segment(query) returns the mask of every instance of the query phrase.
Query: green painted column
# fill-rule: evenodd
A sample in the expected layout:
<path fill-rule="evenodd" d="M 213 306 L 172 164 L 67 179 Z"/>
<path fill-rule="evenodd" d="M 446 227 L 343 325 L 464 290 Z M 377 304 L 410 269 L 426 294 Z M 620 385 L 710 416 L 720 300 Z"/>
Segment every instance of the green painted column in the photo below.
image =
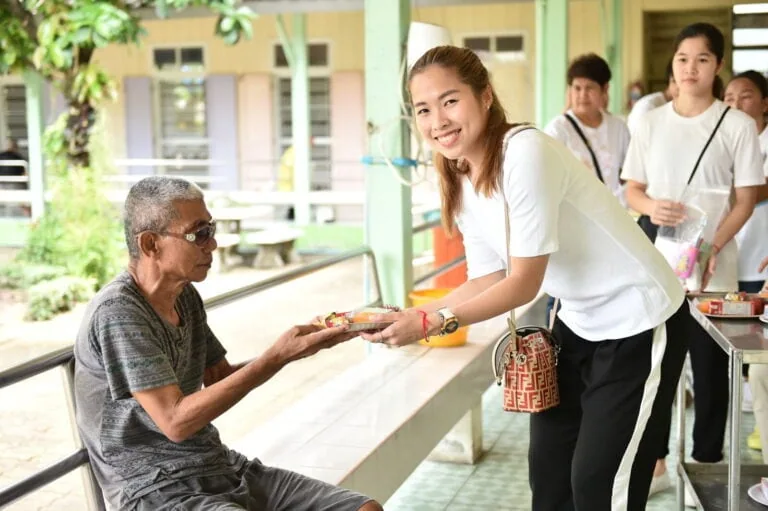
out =
<path fill-rule="evenodd" d="M 29 189 L 32 195 L 31 206 L 31 214 L 33 220 L 40 218 L 43 214 L 45 206 L 44 194 L 45 190 L 44 164 L 42 138 L 45 127 L 43 112 L 43 79 L 39 74 L 27 71 L 24 75 L 26 90 L 26 114 L 28 138 L 28 156 Z"/>
<path fill-rule="evenodd" d="M 542 127 L 557 115 L 561 114 L 565 105 L 566 79 L 568 60 L 568 0 L 535 0 L 536 16 L 536 121 L 538 126 Z"/>
<path fill-rule="evenodd" d="M 302 13 L 293 13 L 292 18 L 292 28 L 290 36 L 285 28 L 282 16 L 277 17 L 277 26 L 282 45 L 291 70 L 292 78 L 291 82 L 292 86 L 291 94 L 292 106 L 292 136 L 294 151 L 294 160 L 293 187 L 296 198 L 294 205 L 296 223 L 300 225 L 306 225 L 310 223 L 311 217 L 311 208 L 309 202 L 309 194 L 311 187 L 310 126 L 309 87 L 309 72 L 306 31 L 306 15 Z"/>
<path fill-rule="evenodd" d="M 368 151 L 378 161 L 385 155 L 391 158 L 409 155 L 409 129 L 404 121 L 396 120 L 401 115 L 399 94 L 403 87 L 400 69 L 404 55 L 410 16 L 410 0 L 365 0 L 365 80 L 366 120 L 375 129 L 369 136 Z M 413 256 L 412 242 L 411 189 L 401 184 L 385 164 L 376 163 L 366 167 L 366 189 L 365 241 L 375 252 L 380 272 L 383 302 L 403 307 L 413 284 L 412 260 Z M 410 169 L 400 169 L 404 178 L 410 179 Z M 384 155 L 380 154 L 378 137 L 382 137 Z"/>
<path fill-rule="evenodd" d="M 611 5 L 611 13 L 609 26 L 605 27 L 603 32 L 606 36 L 607 43 L 606 56 L 611 69 L 612 75 L 609 91 L 609 111 L 615 115 L 620 115 L 624 113 L 624 97 L 625 93 L 623 81 L 622 64 L 623 46 L 622 48 L 623 26 L 623 11 L 622 0 L 612 0 Z"/>

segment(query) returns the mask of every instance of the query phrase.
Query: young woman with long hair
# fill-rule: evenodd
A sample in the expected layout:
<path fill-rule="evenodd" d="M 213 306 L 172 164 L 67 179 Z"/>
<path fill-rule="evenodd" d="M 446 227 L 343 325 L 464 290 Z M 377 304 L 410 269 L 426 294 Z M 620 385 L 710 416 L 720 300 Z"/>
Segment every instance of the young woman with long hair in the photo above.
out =
<path fill-rule="evenodd" d="M 424 336 L 424 316 L 429 336 L 446 332 L 446 325 L 468 325 L 496 317 L 533 300 L 541 290 L 561 299 L 562 306 L 552 332 L 561 347 L 557 368 L 560 405 L 531 417 L 529 459 L 533 511 L 572 509 L 642 511 L 645 507 L 658 443 L 663 435 L 659 412 L 670 408 L 685 354 L 682 330 L 689 315 L 681 287 L 671 269 L 611 193 L 565 146 L 534 128 L 518 131 L 509 123 L 483 64 L 471 50 L 444 45 L 429 51 L 410 70 L 408 85 L 419 134 L 431 145 L 440 182 L 443 222 L 449 233 L 455 224 L 462 231 L 468 265 L 468 281 L 444 298 L 418 310 L 411 309 L 385 316 L 395 323 L 380 332 L 363 334 L 366 340 L 397 346 L 413 343 Z M 506 221 L 511 241 L 506 247 Z M 505 220 L 505 201 L 510 215 Z"/>
<path fill-rule="evenodd" d="M 711 257 L 700 266 L 701 271 L 685 283 L 687 290 L 735 291 L 738 285 L 736 243 L 730 243 L 753 212 L 757 186 L 764 183 L 755 122 L 743 112 L 731 109 L 715 97 L 714 86 L 723 63 L 725 45 L 722 33 L 714 25 L 698 23 L 686 27 L 679 33 L 674 43 L 673 72 L 679 93 L 672 101 L 649 112 L 639 120 L 631 140 L 622 175 L 626 182 L 627 202 L 632 209 L 649 217 L 656 226 L 676 226 L 685 219 L 686 210 L 682 197 L 695 195 L 698 189 L 732 189 L 733 198 L 729 210 L 717 229 L 712 245 Z M 688 336 L 694 379 L 695 418 L 692 458 L 700 463 L 721 461 L 729 397 L 728 388 L 727 355 L 692 318 Z M 660 444 L 653 488 L 659 491 L 670 485 L 664 459 L 668 453 L 669 425 L 666 426 L 666 440 Z M 667 410 L 667 420 L 671 422 L 671 410 Z"/>

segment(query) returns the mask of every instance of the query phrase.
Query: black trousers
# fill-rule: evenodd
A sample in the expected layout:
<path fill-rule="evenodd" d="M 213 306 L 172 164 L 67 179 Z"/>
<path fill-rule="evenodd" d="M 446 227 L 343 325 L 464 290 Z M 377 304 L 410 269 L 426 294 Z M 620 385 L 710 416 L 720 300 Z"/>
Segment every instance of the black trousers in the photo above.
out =
<path fill-rule="evenodd" d="M 694 460 L 707 463 L 714 463 L 723 460 L 724 438 L 728 414 L 729 392 L 728 357 L 726 353 L 698 323 L 693 317 L 689 315 L 687 331 L 687 336 L 693 374 L 694 408 L 693 445 L 692 456 Z M 668 455 L 672 413 L 671 407 L 665 414 L 665 435 L 659 447 L 657 458 L 662 459 Z"/>
<path fill-rule="evenodd" d="M 652 330 L 622 339 L 593 342 L 580 338 L 558 319 L 554 327 L 554 335 L 562 345 L 558 365 L 558 383 L 562 403 L 556 408 L 530 416 L 529 478 L 533 496 L 532 511 L 641 511 L 645 509 L 658 445 L 664 435 L 663 411 L 670 410 L 686 352 L 684 331 L 690 314 L 685 303 L 667 322 Z"/>

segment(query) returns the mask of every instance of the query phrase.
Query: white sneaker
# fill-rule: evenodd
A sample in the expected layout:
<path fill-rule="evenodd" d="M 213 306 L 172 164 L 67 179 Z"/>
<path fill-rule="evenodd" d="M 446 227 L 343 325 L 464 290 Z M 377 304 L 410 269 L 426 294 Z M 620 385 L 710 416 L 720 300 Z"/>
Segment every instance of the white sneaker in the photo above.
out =
<path fill-rule="evenodd" d="M 750 386 L 748 382 L 744 380 L 743 385 L 742 398 L 742 412 L 753 412 L 753 400 Z"/>
<path fill-rule="evenodd" d="M 666 490 L 672 486 L 671 479 L 667 470 L 665 472 L 657 476 L 653 476 L 649 491 L 649 497 L 655 494 Z"/>

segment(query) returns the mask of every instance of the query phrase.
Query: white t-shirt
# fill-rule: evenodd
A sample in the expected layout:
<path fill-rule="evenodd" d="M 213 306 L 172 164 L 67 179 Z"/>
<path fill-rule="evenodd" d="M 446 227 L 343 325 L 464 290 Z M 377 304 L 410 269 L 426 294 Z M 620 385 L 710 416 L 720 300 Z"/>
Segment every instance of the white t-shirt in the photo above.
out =
<path fill-rule="evenodd" d="M 600 125 L 596 128 L 589 127 L 582 123 L 570 109 L 567 113 L 577 122 L 592 148 L 598 161 L 605 184 L 619 200 L 626 207 L 623 188 L 619 179 L 622 166 L 628 149 L 630 137 L 629 131 L 623 120 L 606 112 L 602 113 L 603 119 Z M 587 147 L 572 125 L 563 115 L 559 115 L 544 128 L 544 132 L 565 144 L 575 156 L 587 166 L 597 179 L 593 161 Z"/>
<path fill-rule="evenodd" d="M 667 100 L 663 92 L 655 92 L 641 97 L 634 105 L 627 118 L 627 125 L 631 134 L 634 134 L 640 119 L 648 112 L 666 104 Z"/>
<path fill-rule="evenodd" d="M 672 102 L 651 111 L 641 118 L 633 135 L 621 177 L 647 185 L 646 194 L 653 199 L 683 200 L 683 194 L 690 195 L 703 188 L 727 189 L 733 187 L 748 187 L 765 183 L 755 121 L 745 113 L 732 108 L 727 114 L 703 157 L 691 185 L 686 190 L 686 184 L 700 154 L 726 107 L 723 102 L 716 100 L 707 110 L 695 117 L 682 117 L 674 110 Z M 738 288 L 738 258 L 736 244 L 729 242 L 721 251 L 717 260 L 717 269 L 706 290 L 732 292 Z M 689 289 L 695 289 L 699 286 L 693 279 L 686 284 Z"/>
<path fill-rule="evenodd" d="M 765 281 L 768 277 L 768 270 L 761 273 L 757 271 L 761 261 L 768 256 L 768 201 L 764 201 L 756 205 L 753 214 L 735 238 L 737 242 L 739 253 L 739 268 L 738 277 L 740 281 Z M 768 126 L 759 135 L 760 147 L 764 165 L 764 174 L 768 178 Z"/>
<path fill-rule="evenodd" d="M 560 143 L 536 130 L 525 130 L 509 139 L 503 162 L 503 195 L 499 191 L 488 197 L 476 193 L 468 178 L 462 182 L 462 210 L 456 219 L 463 236 L 470 280 L 505 269 L 507 262 L 505 242 L 504 199 L 508 201 L 510 213 L 510 255 L 516 257 L 550 256 L 542 286 L 543 291 L 561 299 L 562 308 L 558 315 L 567 326 L 582 338 L 595 341 L 625 338 L 653 328 L 665 321 L 681 306 L 684 298 L 682 287 L 670 267 L 608 190 Z"/>

